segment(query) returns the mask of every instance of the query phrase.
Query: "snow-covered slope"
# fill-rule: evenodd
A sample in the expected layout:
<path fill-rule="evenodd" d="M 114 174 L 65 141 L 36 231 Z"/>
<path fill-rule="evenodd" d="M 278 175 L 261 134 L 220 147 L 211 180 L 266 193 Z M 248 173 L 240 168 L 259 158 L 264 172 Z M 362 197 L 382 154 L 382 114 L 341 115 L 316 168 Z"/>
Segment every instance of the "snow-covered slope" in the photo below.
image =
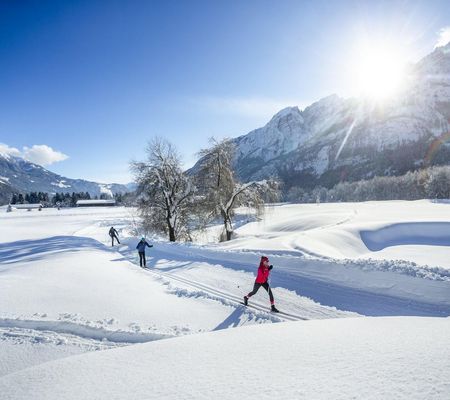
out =
<path fill-rule="evenodd" d="M 13 373 L 0 378 L 0 391 L 4 399 L 66 400 L 95 399 L 235 399 L 239 398 L 284 399 L 323 399 L 446 400 L 450 391 L 450 377 L 448 371 L 448 361 L 450 357 L 450 319 L 398 317 L 311 321 L 252 327 L 197 335 L 70 357 Z"/>
<path fill-rule="evenodd" d="M 276 114 L 268 124 L 234 140 L 237 150 L 235 164 L 238 174 L 243 180 L 262 179 L 272 176 L 280 176 L 288 186 L 297 184 L 308 185 L 321 184 L 329 186 L 341 180 L 357 180 L 377 175 L 400 174 L 420 166 L 450 162 L 450 152 L 446 146 L 432 147 L 433 142 L 450 131 L 450 42 L 447 46 L 438 48 L 410 69 L 406 87 L 394 97 L 382 103 L 377 103 L 364 98 L 344 99 L 334 95 L 324 98 L 301 111 L 296 107 L 289 107 Z"/>
<path fill-rule="evenodd" d="M 88 192 L 93 196 L 104 193 L 108 194 L 113 193 L 124 193 L 129 191 L 134 187 L 132 186 L 117 184 L 105 184 L 87 181 L 80 179 L 72 179 L 63 177 L 50 171 L 39 165 L 32 163 L 21 158 L 2 153 L 0 153 L 0 184 L 4 182 L 13 187 L 8 193 L 0 186 L 0 194 L 3 193 L 5 199 L 0 204 L 5 204 L 9 202 L 11 190 L 19 191 L 23 193 L 35 191 L 52 193 L 61 192 Z"/>
<path fill-rule="evenodd" d="M 243 289 L 252 285 L 254 266 L 258 257 L 252 259 L 248 272 L 228 268 L 227 254 L 219 253 L 218 261 L 210 259 L 199 249 L 159 242 L 148 253 L 149 270 L 139 268 L 135 247 L 138 239 L 126 235 L 134 220 L 133 210 L 119 207 L 95 209 L 45 209 L 40 212 L 15 211 L 6 214 L 4 206 L 0 215 L 0 354 L 0 376 L 40 363 L 74 354 L 177 336 L 246 325 L 306 319 L 345 317 L 358 315 L 325 306 L 285 289 L 276 289 L 277 303 L 293 315 L 275 315 L 268 312 L 268 298 L 262 292 L 255 296 L 250 309 L 241 305 Z M 121 245 L 111 248 L 108 231 L 111 224 L 120 231 Z"/>
<path fill-rule="evenodd" d="M 291 204 L 283 204 L 267 207 L 263 219 L 246 224 L 236 229 L 235 240 L 221 244 L 225 248 L 273 251 L 341 259 L 363 259 L 371 258 L 392 260 L 396 259 L 405 260 L 422 265 L 450 269 L 450 242 L 448 233 L 450 229 L 450 202 L 443 200 L 420 200 L 416 201 L 380 201 L 353 203 Z"/>
<path fill-rule="evenodd" d="M 272 279 L 274 284 L 299 292 L 321 303 L 370 315 L 448 315 L 450 303 L 450 244 L 448 237 L 450 223 L 447 217 L 448 203 L 423 200 L 412 202 L 400 201 L 357 203 L 282 205 L 269 207 L 261 220 L 236 228 L 234 240 L 215 245 L 212 249 L 230 252 L 229 258 L 234 261 L 238 258 L 245 260 L 256 254 L 266 253 L 278 268 Z M 436 313 L 428 314 L 431 304 Z M 369 293 L 376 297 L 370 298 Z"/>
<path fill-rule="evenodd" d="M 126 208 L 75 209 L 5 212 L 5 207 L 0 207 L 0 391 L 2 399 L 46 398 L 109 399 L 164 398 L 233 398 L 257 393 L 260 398 L 342 398 L 443 399 L 449 384 L 444 372 L 449 353 L 450 278 L 446 268 L 427 268 L 404 261 L 382 260 L 363 260 L 360 256 L 396 247 L 401 258 L 407 258 L 411 245 L 418 251 L 425 245 L 430 265 L 438 265 L 437 247 L 448 253 L 448 246 L 444 241 L 446 204 L 422 201 L 315 205 L 273 205 L 261 221 L 248 223 L 237 229 L 237 238 L 227 243 L 194 244 L 170 243 L 155 237 L 151 241 L 154 247 L 148 250 L 148 269 L 139 268 L 135 246 L 138 240 L 131 232 L 136 228 L 134 210 Z M 267 254 L 274 266 L 270 280 L 280 314 L 270 313 L 267 293 L 263 289 L 250 299 L 250 307 L 242 306 L 243 295 L 251 291 L 260 254 Z M 111 247 L 108 231 L 111 225 L 118 229 L 121 244 Z M 354 260 L 341 259 L 352 252 Z M 397 317 L 367 318 L 363 315 Z M 396 227 L 408 223 L 407 230 Z"/>

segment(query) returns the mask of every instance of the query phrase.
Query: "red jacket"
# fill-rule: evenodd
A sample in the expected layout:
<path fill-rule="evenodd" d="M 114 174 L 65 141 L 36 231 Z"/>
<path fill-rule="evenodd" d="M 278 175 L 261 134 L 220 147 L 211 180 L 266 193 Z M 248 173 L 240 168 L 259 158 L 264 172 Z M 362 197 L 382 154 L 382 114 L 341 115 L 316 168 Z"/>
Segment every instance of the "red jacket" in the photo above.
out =
<path fill-rule="evenodd" d="M 261 260 L 257 273 L 257 276 L 255 282 L 258 283 L 266 283 L 268 280 L 271 268 L 269 266 L 263 265 L 265 260 L 269 261 L 267 257 L 262 257 Z"/>

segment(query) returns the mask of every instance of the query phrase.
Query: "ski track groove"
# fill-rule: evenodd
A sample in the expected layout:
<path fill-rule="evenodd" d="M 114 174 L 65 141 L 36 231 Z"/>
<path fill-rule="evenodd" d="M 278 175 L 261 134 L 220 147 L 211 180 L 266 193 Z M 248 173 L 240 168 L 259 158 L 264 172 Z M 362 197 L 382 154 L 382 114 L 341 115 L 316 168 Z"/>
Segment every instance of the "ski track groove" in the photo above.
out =
<path fill-rule="evenodd" d="M 236 304 L 239 307 L 246 307 L 243 303 L 243 297 L 241 298 L 233 294 L 215 289 L 207 285 L 194 281 L 167 273 L 159 270 L 157 271 L 150 270 L 149 268 L 142 268 L 147 272 L 155 276 L 159 277 L 163 277 L 169 280 L 173 280 L 190 286 L 203 291 L 213 296 L 218 296 L 218 297 L 229 301 Z M 296 315 L 282 312 L 278 313 L 273 313 L 267 310 L 267 308 L 257 303 L 252 303 L 250 308 L 254 308 L 260 311 L 266 313 L 278 319 L 286 321 L 292 321 L 307 320 L 309 319 Z"/>

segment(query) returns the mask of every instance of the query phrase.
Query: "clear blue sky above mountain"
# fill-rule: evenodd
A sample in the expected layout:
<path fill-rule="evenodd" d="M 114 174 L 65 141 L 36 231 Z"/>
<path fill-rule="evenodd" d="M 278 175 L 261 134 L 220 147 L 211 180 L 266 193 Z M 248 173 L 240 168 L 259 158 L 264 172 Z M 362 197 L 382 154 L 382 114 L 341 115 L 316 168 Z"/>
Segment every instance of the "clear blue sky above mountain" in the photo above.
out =
<path fill-rule="evenodd" d="M 391 38 L 403 44 L 409 60 L 414 62 L 433 50 L 440 30 L 450 25 L 450 3 L 446 1 L 246 1 L 84 1 L 0 1 L 0 142 L 24 152 L 33 145 L 46 145 L 70 157 L 47 167 L 51 170 L 72 178 L 83 178 L 111 182 L 126 182 L 130 180 L 128 162 L 132 159 L 143 159 L 146 143 L 154 136 L 166 137 L 179 147 L 188 167 L 194 161 L 196 152 L 207 144 L 208 137 L 238 136 L 265 124 L 275 112 L 287 105 L 297 105 L 301 108 L 322 97 L 334 93 L 344 96 L 356 95 L 351 66 L 354 62 L 356 44 L 362 36 Z"/>

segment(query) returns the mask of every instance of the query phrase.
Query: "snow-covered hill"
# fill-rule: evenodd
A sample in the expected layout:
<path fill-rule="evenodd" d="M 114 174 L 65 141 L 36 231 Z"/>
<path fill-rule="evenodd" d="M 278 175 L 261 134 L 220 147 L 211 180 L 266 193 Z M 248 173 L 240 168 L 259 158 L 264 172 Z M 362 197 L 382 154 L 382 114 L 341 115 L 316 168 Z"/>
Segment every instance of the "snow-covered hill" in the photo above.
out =
<path fill-rule="evenodd" d="M 27 161 L 22 158 L 9 155 L 0 152 L 0 184 L 4 182 L 12 187 L 8 191 L 0 185 L 0 192 L 4 199 L 0 204 L 4 204 L 10 201 L 10 193 L 14 191 L 19 191 L 23 193 L 32 192 L 32 191 L 53 193 L 60 192 L 89 192 L 92 196 L 99 195 L 103 193 L 108 194 L 122 193 L 129 192 L 133 187 L 128 185 L 116 184 L 107 184 L 92 182 L 80 179 L 72 179 L 63 177 L 50 171 L 39 165 Z"/>
<path fill-rule="evenodd" d="M 312 185 L 320 184 L 329 186 L 341 180 L 357 180 L 379 175 L 394 175 L 431 164 L 447 164 L 450 160 L 450 151 L 446 145 L 432 147 L 434 142 L 449 132 L 450 104 L 450 44 L 439 48 L 409 69 L 407 86 L 394 97 L 380 104 L 363 98 L 344 99 L 334 95 L 324 98 L 301 111 L 296 107 L 289 107 L 276 114 L 268 124 L 234 140 L 237 150 L 235 164 L 238 174 L 244 181 L 279 176 L 290 186 L 295 184 Z"/>
<path fill-rule="evenodd" d="M 148 269 L 139 268 L 135 246 L 139 239 L 132 235 L 137 222 L 133 208 L 70 209 L 33 211 L 18 210 L 8 213 L 0 206 L 0 391 L 2 399 L 66 399 L 207 398 L 234 398 L 256 393 L 263 398 L 445 399 L 450 383 L 445 368 L 449 355 L 450 278 L 447 266 L 439 262 L 450 254 L 445 239 L 447 204 L 424 201 L 312 205 L 271 205 L 262 220 L 241 225 L 234 240 L 226 243 L 170 243 L 156 236 L 150 239 L 154 247 L 148 250 Z M 250 308 L 241 304 L 243 297 L 252 287 L 260 254 L 267 254 L 274 266 L 270 280 L 280 314 L 270 313 L 267 293 L 263 289 L 250 299 Z M 412 251 L 418 254 L 422 248 L 428 267 L 407 262 Z M 111 247 L 108 231 L 111 225 L 119 231 L 121 244 Z M 392 260 L 392 254 L 407 261 Z M 377 252 L 382 260 L 372 259 Z M 245 221 L 245 210 L 239 211 Z"/>
<path fill-rule="evenodd" d="M 99 400 L 128 399 L 233 399 L 238 398 L 336 400 L 356 399 L 361 400 L 445 400 L 450 392 L 450 378 L 448 372 L 448 361 L 450 357 L 450 319 L 398 317 L 311 321 L 248 327 L 173 339 L 65 358 L 13 373 L 0 378 L 0 391 L 4 399 L 66 400 L 95 399 Z"/>

